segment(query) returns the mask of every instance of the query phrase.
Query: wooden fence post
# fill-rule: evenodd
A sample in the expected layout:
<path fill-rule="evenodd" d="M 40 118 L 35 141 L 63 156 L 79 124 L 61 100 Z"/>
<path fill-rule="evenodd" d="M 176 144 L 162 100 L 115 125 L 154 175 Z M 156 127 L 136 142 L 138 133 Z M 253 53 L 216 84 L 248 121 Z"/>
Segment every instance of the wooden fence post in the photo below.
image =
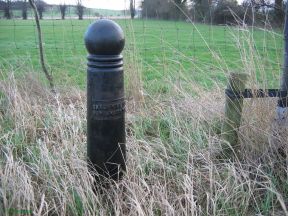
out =
<path fill-rule="evenodd" d="M 226 95 L 225 104 L 225 119 L 222 128 L 222 137 L 225 142 L 223 145 L 223 151 L 226 156 L 230 157 L 231 153 L 235 150 L 236 150 L 238 139 L 238 130 L 240 126 L 242 113 L 243 103 L 243 98 L 232 98 Z M 243 73 L 231 73 L 229 79 L 227 90 L 235 94 L 236 95 L 244 91 L 245 89 L 245 85 L 247 81 L 248 75 Z"/>

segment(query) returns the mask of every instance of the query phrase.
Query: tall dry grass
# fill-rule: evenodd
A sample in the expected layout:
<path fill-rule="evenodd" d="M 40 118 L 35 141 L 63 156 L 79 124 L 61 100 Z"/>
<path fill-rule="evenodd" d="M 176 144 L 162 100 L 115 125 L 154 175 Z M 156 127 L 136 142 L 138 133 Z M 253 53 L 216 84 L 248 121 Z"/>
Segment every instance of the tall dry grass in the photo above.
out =
<path fill-rule="evenodd" d="M 224 161 L 219 158 L 220 140 L 219 127 L 217 121 L 221 120 L 223 109 L 223 92 L 207 92 L 200 98 L 185 98 L 178 101 L 173 99 L 163 102 L 151 102 L 138 113 L 128 111 L 127 128 L 128 137 L 127 174 L 123 181 L 112 184 L 111 188 L 94 193 L 92 188 L 93 180 L 87 169 L 85 154 L 86 150 L 85 135 L 85 95 L 82 91 L 75 89 L 60 92 L 56 97 L 50 94 L 38 81 L 28 78 L 20 83 L 11 77 L 5 83 L 1 82 L 2 101 L 1 108 L 1 184 L 1 215 L 28 210 L 37 215 L 199 215 L 252 215 L 256 212 L 266 214 L 287 213 L 285 199 L 287 195 L 287 169 L 283 159 L 272 153 L 273 148 L 270 144 L 269 122 L 274 114 L 270 106 L 274 102 L 252 101 L 247 102 L 241 132 L 241 143 L 242 151 L 237 161 Z"/>

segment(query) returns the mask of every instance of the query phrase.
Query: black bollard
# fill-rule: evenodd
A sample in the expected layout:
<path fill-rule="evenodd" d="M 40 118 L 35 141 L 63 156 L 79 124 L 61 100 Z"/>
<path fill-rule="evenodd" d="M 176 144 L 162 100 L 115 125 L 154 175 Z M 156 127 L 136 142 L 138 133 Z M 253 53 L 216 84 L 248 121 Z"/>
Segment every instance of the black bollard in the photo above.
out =
<path fill-rule="evenodd" d="M 98 174 L 102 177 L 118 180 L 122 178 L 123 174 L 126 170 L 125 162 L 126 158 L 125 135 L 125 112 L 124 89 L 123 62 L 123 58 L 121 54 L 125 43 L 124 34 L 120 26 L 111 20 L 102 19 L 95 22 L 89 26 L 85 34 L 85 44 L 89 53 L 88 58 L 87 81 L 87 151 L 90 167 L 96 170 Z"/>

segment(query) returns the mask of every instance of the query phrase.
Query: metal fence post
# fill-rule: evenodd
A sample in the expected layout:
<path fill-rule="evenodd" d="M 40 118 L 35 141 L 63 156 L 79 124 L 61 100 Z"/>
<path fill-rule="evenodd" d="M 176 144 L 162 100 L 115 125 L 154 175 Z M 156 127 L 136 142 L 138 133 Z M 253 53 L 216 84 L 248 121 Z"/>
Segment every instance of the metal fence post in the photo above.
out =
<path fill-rule="evenodd" d="M 89 53 L 88 57 L 87 82 L 87 153 L 90 167 L 96 170 L 101 177 L 109 178 L 115 180 L 120 180 L 126 169 L 125 162 L 126 158 L 125 135 L 125 112 L 124 89 L 123 64 L 123 58 L 121 54 L 125 43 L 124 34 L 120 26 L 113 21 L 105 19 L 101 19 L 90 25 L 87 30 L 84 37 L 86 48 Z"/>
<path fill-rule="evenodd" d="M 284 53 L 283 70 L 281 79 L 281 83 L 280 90 L 283 91 L 288 91 L 288 4 L 286 4 L 285 15 L 284 37 Z M 277 113 L 276 120 L 280 126 L 284 126 L 287 127 L 288 125 L 288 117 L 287 119 L 288 113 L 288 103 L 287 94 L 284 96 L 279 97 L 277 109 Z"/>

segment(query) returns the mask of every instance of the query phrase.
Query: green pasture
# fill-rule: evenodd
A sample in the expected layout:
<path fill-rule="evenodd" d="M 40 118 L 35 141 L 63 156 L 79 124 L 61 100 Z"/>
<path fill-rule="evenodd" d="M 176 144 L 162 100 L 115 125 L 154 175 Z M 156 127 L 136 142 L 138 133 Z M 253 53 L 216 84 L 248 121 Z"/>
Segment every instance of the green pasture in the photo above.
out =
<path fill-rule="evenodd" d="M 153 91 L 166 92 L 165 83 L 170 82 L 177 83 L 183 87 L 191 85 L 191 82 L 196 82 L 210 89 L 214 84 L 226 84 L 226 76 L 229 71 L 247 72 L 259 81 L 259 84 L 265 87 L 278 87 L 279 77 L 281 70 L 283 39 L 281 30 L 276 31 L 259 28 L 242 28 L 230 26 L 212 26 L 185 22 L 150 20 L 138 20 L 116 20 L 122 27 L 126 36 L 126 44 L 124 52 L 125 68 L 129 68 L 133 64 L 137 64 L 137 68 L 141 71 L 144 86 L 148 86 Z M 43 33 L 45 53 L 48 65 L 58 84 L 64 84 L 73 81 L 81 87 L 85 86 L 86 52 L 83 41 L 83 36 L 87 27 L 94 20 L 82 20 L 70 19 L 68 20 L 42 20 L 41 24 Z M 0 60 L 2 71 L 11 68 L 17 72 L 23 72 L 18 68 L 31 67 L 35 70 L 39 70 L 37 35 L 34 20 L 0 20 Z"/>
<path fill-rule="evenodd" d="M 123 16 L 123 12 L 120 10 L 101 9 L 89 8 L 85 8 L 84 11 L 84 16 L 87 17 L 103 16 L 106 17 L 114 17 Z M 61 15 L 59 5 L 52 5 L 50 6 L 45 8 L 45 10 L 43 13 L 43 18 L 46 19 L 60 19 Z M 73 18 L 77 17 L 76 10 L 75 6 L 67 6 L 66 13 L 66 17 L 69 18 L 73 17 Z M 12 16 L 16 19 L 22 18 L 22 11 L 20 10 L 12 10 Z M 33 12 L 29 7 L 27 13 L 29 18 L 33 18 L 34 17 Z M 0 9 L 0 18 L 4 18 L 4 11 Z"/>

